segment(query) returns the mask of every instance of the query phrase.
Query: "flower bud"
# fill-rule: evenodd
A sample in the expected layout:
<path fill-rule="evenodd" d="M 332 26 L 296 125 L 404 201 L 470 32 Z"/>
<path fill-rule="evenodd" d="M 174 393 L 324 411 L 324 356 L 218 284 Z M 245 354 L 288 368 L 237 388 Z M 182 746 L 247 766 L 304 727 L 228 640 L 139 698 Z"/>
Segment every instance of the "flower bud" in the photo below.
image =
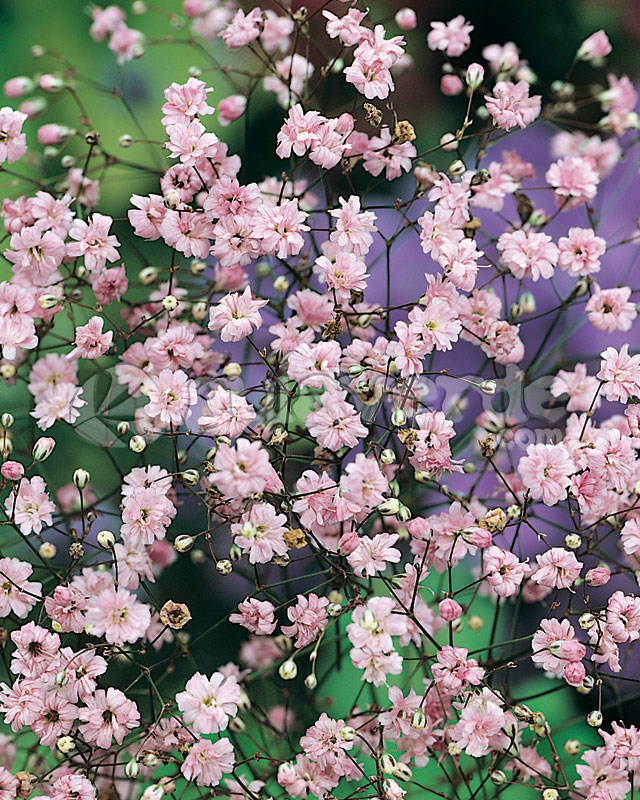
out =
<path fill-rule="evenodd" d="M 346 725 L 339 731 L 340 739 L 344 742 L 348 742 L 352 741 L 356 738 L 357 734 L 356 730 L 352 726 Z"/>
<path fill-rule="evenodd" d="M 398 762 L 392 772 L 393 776 L 403 781 L 408 781 L 412 779 L 412 771 L 410 767 L 406 764 L 402 762 Z"/>
<path fill-rule="evenodd" d="M 123 421 L 118 422 L 116 430 L 119 436 L 125 436 L 129 432 L 130 428 L 130 423 L 125 420 L 121 420 Z"/>
<path fill-rule="evenodd" d="M 400 508 L 400 501 L 396 498 L 388 498 L 382 502 L 378 505 L 376 510 L 381 514 L 385 516 L 392 516 L 397 514 Z"/>
<path fill-rule="evenodd" d="M 68 754 L 74 751 L 76 747 L 74 740 L 71 736 L 65 735 L 57 739 L 56 744 L 57 749 L 63 754 Z"/>
<path fill-rule="evenodd" d="M 68 683 L 69 679 L 66 670 L 62 670 L 57 672 L 54 678 L 54 684 L 59 687 L 63 687 Z"/>
<path fill-rule="evenodd" d="M 73 482 L 80 491 L 85 488 L 89 482 L 90 478 L 90 473 L 86 470 L 80 468 L 75 470 L 73 474 Z"/>
<path fill-rule="evenodd" d="M 490 772 L 489 776 L 492 782 L 496 785 L 503 785 L 506 781 L 506 774 L 501 770 L 494 770 Z"/>
<path fill-rule="evenodd" d="M 199 472 L 195 469 L 188 469 L 182 473 L 182 478 L 185 483 L 192 486 L 197 485 L 200 478 Z"/>
<path fill-rule="evenodd" d="M 380 758 L 380 768 L 383 773 L 392 774 L 395 767 L 397 763 L 395 758 L 388 752 L 384 752 Z"/>
<path fill-rule="evenodd" d="M 223 369 L 223 373 L 226 378 L 233 380 L 239 378 L 242 374 L 242 369 L 241 365 L 235 362 L 228 362 Z"/>
<path fill-rule="evenodd" d="M 605 566 L 601 566 L 590 569 L 585 576 L 588 584 L 594 587 L 606 585 L 609 581 L 611 576 L 609 569 Z"/>
<path fill-rule="evenodd" d="M 310 690 L 314 690 L 317 686 L 317 679 L 315 674 L 311 673 L 305 678 L 304 682 L 306 687 Z"/>
<path fill-rule="evenodd" d="M 273 287 L 275 291 L 280 292 L 286 292 L 289 287 L 290 283 L 286 276 L 282 275 L 277 276 L 273 282 Z"/>
<path fill-rule="evenodd" d="M 590 612 L 586 612 L 579 617 L 578 621 L 580 628 L 584 630 L 588 630 L 592 628 L 596 623 L 596 619 L 594 615 Z"/>
<path fill-rule="evenodd" d="M 392 414 L 391 418 L 392 424 L 396 427 L 401 427 L 405 425 L 407 420 L 407 416 L 404 410 L 400 408 L 395 408 Z"/>
<path fill-rule="evenodd" d="M 129 441 L 129 448 L 135 453 L 141 453 L 145 450 L 146 446 L 146 441 L 143 436 L 139 435 L 133 435 Z"/>
<path fill-rule="evenodd" d="M 426 716 L 421 709 L 417 709 L 412 716 L 411 723 L 411 727 L 416 730 L 423 730 L 426 726 Z"/>
<path fill-rule="evenodd" d="M 415 11 L 411 8 L 405 7 L 398 10 L 395 15 L 394 19 L 399 28 L 406 31 L 415 29 L 417 25 L 417 19 Z"/>
<path fill-rule="evenodd" d="M 220 574 L 224 575 L 228 575 L 232 572 L 233 568 L 232 562 L 226 559 L 223 559 L 216 562 L 216 569 Z"/>
<path fill-rule="evenodd" d="M 490 379 L 482 381 L 479 385 L 479 387 L 483 393 L 489 396 L 495 395 L 497 388 L 497 381 Z"/>
<path fill-rule="evenodd" d="M 24 469 L 23 465 L 16 461 L 8 460 L 3 463 L 0 468 L 0 473 L 5 480 L 18 481 L 24 476 Z"/>
<path fill-rule="evenodd" d="M 133 779 L 137 777 L 139 773 L 139 765 L 136 759 L 132 759 L 125 765 L 125 769 L 124 769 L 126 777 Z"/>
<path fill-rule="evenodd" d="M 439 613 L 442 619 L 443 619 L 447 622 L 452 622 L 458 619 L 461 615 L 463 610 L 459 603 L 458 603 L 452 598 L 446 598 L 439 603 Z"/>
<path fill-rule="evenodd" d="M 42 462 L 48 458 L 52 453 L 56 443 L 54 439 L 50 437 L 40 437 L 35 443 L 32 452 L 32 456 L 36 462 Z"/>
<path fill-rule="evenodd" d="M 203 301 L 199 301 L 192 306 L 191 313 L 193 318 L 197 321 L 201 321 L 205 319 L 208 312 L 208 308 L 207 303 Z"/>
<path fill-rule="evenodd" d="M 578 739 L 568 739 L 564 744 L 564 751 L 569 755 L 576 755 L 580 752 L 581 745 Z"/>
<path fill-rule="evenodd" d="M 10 428 L 14 423 L 14 416 L 8 412 L 4 412 L 0 418 L 0 424 L 6 429 Z"/>
<path fill-rule="evenodd" d="M 448 170 L 449 174 L 453 177 L 460 177 L 466 171 L 466 167 L 464 163 L 461 159 L 456 159 L 449 165 Z"/>
<path fill-rule="evenodd" d="M 55 544 L 51 542 L 42 542 L 38 550 L 39 554 L 43 559 L 48 560 L 54 558 L 57 552 L 57 548 Z"/>
<path fill-rule="evenodd" d="M 543 790 L 542 795 L 542 800 L 556 800 L 560 797 L 559 793 L 556 789 L 552 787 L 548 787 Z"/>
<path fill-rule="evenodd" d="M 485 75 L 485 71 L 482 65 L 474 62 L 467 67 L 465 78 L 467 86 L 473 90 L 477 89 L 482 84 Z"/>
<path fill-rule="evenodd" d="M 167 295 L 162 299 L 162 304 L 163 308 L 167 311 L 173 311 L 177 309 L 179 301 L 174 295 Z"/>
<path fill-rule="evenodd" d="M 297 676 L 298 670 L 296 663 L 293 659 L 288 659 L 281 664 L 279 668 L 279 676 L 284 680 L 293 680 Z"/>
<path fill-rule="evenodd" d="M 180 553 L 184 553 L 191 549 L 193 545 L 194 541 L 193 537 L 189 535 L 183 534 L 177 536 L 174 541 L 173 545 L 175 550 Z"/>
<path fill-rule="evenodd" d="M 587 716 L 587 722 L 589 726 L 594 727 L 600 727 L 603 722 L 603 716 L 601 711 L 597 710 L 592 710 Z"/>

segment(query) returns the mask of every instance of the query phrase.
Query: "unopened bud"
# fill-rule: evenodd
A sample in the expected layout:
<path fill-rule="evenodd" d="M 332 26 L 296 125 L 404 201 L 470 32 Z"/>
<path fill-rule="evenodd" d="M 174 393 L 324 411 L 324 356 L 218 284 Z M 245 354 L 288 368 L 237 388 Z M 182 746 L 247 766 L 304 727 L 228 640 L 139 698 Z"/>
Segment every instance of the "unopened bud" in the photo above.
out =
<path fill-rule="evenodd" d="M 235 362 L 228 362 L 223 369 L 224 376 L 230 380 L 238 379 L 242 374 L 242 369 L 241 365 Z"/>
<path fill-rule="evenodd" d="M 357 734 L 356 730 L 352 726 L 346 725 L 339 731 L 340 739 L 344 742 L 348 742 L 352 741 L 356 738 Z"/>
<path fill-rule="evenodd" d="M 71 736 L 66 735 L 61 737 L 57 739 L 56 744 L 57 749 L 63 754 L 68 754 L 74 751 L 76 748 L 75 742 Z"/>
<path fill-rule="evenodd" d="M 132 779 L 137 777 L 139 773 L 139 764 L 135 759 L 131 759 L 125 766 L 125 774 L 127 777 Z"/>
<path fill-rule="evenodd" d="M 233 570 L 233 566 L 231 562 L 227 559 L 223 559 L 216 562 L 216 570 L 221 574 L 225 576 L 230 574 Z"/>
<path fill-rule="evenodd" d="M 587 716 L 587 722 L 589 726 L 594 727 L 600 727 L 603 722 L 603 715 L 601 711 L 597 710 L 592 710 Z"/>
<path fill-rule="evenodd" d="M 56 545 L 51 542 L 42 542 L 38 550 L 39 554 L 43 559 L 48 560 L 54 558 L 57 552 Z"/>
<path fill-rule="evenodd" d="M 87 470 L 81 469 L 76 469 L 73 474 L 73 482 L 77 488 L 81 490 L 85 488 L 89 482 L 90 478 L 90 474 Z"/>
<path fill-rule="evenodd" d="M 143 436 L 139 435 L 133 435 L 129 441 L 129 448 L 135 453 L 141 453 L 145 450 L 146 446 L 146 441 Z"/>
<path fill-rule="evenodd" d="M 311 673 L 305 678 L 304 682 L 306 687 L 310 690 L 314 690 L 317 686 L 317 679 L 315 674 Z"/>
<path fill-rule="evenodd" d="M 298 671 L 296 663 L 293 659 L 288 659 L 281 664 L 279 668 L 279 676 L 284 680 L 293 680 L 297 675 Z"/>
<path fill-rule="evenodd" d="M 180 553 L 184 553 L 191 549 L 192 545 L 193 547 L 194 540 L 192 536 L 185 534 L 181 534 L 176 537 L 173 544 L 175 550 Z"/>
<path fill-rule="evenodd" d="M 159 273 L 157 268 L 152 266 L 147 266 L 140 270 L 138 274 L 138 277 L 143 286 L 147 286 L 153 284 L 158 278 Z"/>

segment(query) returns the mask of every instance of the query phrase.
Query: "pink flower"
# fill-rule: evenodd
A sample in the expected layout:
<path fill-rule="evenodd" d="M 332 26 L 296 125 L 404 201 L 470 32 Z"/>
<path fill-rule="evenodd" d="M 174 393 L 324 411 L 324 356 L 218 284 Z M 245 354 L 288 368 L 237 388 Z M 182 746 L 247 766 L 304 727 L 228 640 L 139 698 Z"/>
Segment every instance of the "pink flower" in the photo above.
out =
<path fill-rule="evenodd" d="M 238 341 L 250 335 L 256 329 L 262 327 L 262 318 L 258 310 L 267 305 L 268 301 L 260 299 L 252 299 L 251 289 L 247 286 L 242 294 L 236 293 L 229 294 L 222 298 L 217 305 L 210 307 L 208 328 L 218 332 L 223 342 Z"/>
<path fill-rule="evenodd" d="M 103 270 L 99 274 L 93 273 L 91 277 L 91 287 L 99 303 L 106 306 L 116 301 L 119 301 L 128 288 L 128 281 L 124 265 Z"/>
<path fill-rule="evenodd" d="M 23 275 L 38 285 L 47 286 L 52 280 L 65 255 L 65 246 L 62 238 L 52 231 L 41 232 L 36 226 L 23 228 L 20 233 L 13 233 L 10 240 L 11 250 L 6 250 L 3 255 L 14 264 L 14 274 Z"/>
<path fill-rule="evenodd" d="M 21 158 L 27 151 L 26 136 L 22 131 L 22 127 L 28 116 L 20 111 L 15 111 L 7 106 L 5 106 L 0 109 L 0 164 L 7 160 L 10 164 L 15 162 Z"/>
<path fill-rule="evenodd" d="M 320 597 L 313 593 L 306 595 L 297 594 L 297 604 L 288 608 L 287 615 L 292 625 L 281 627 L 282 633 L 290 638 L 297 637 L 294 646 L 299 649 L 306 646 L 316 639 L 318 635 L 322 632 L 328 623 L 326 608 L 329 602 L 326 597 Z"/>
<path fill-rule="evenodd" d="M 558 260 L 558 249 L 549 236 L 543 233 L 530 231 L 519 230 L 505 233 L 498 238 L 497 247 L 501 254 L 502 260 L 516 278 L 528 277 L 536 281 L 540 278 L 549 278 L 553 276 L 554 266 Z"/>
<path fill-rule="evenodd" d="M 297 255 L 303 247 L 304 240 L 301 232 L 309 230 L 308 226 L 302 224 L 307 217 L 307 213 L 299 210 L 297 200 L 284 200 L 278 205 L 263 204 L 260 208 L 255 223 L 255 235 L 261 239 L 261 246 L 264 253 L 269 254 L 275 253 L 279 258 L 284 259 Z"/>
<path fill-rule="evenodd" d="M 545 176 L 548 183 L 553 187 L 556 204 L 564 210 L 575 208 L 584 202 L 592 200 L 596 195 L 599 176 L 593 165 L 592 159 L 581 157 L 567 157 L 551 165 Z"/>
<path fill-rule="evenodd" d="M 231 526 L 231 531 L 234 536 L 234 543 L 244 552 L 249 554 L 249 563 L 268 563 L 276 555 L 284 555 L 288 549 L 283 535 L 286 530 L 287 519 L 285 515 L 277 513 L 270 503 L 254 503 L 248 513 L 243 514 L 240 523 L 236 523 Z"/>
<path fill-rule="evenodd" d="M 270 470 L 270 466 L 268 454 L 259 441 L 250 442 L 246 439 L 240 437 L 233 448 L 224 444 L 219 446 L 214 459 L 214 467 L 216 471 L 212 475 L 212 480 L 224 495 L 228 497 L 246 497 L 251 494 L 262 492 L 266 486 Z"/>
<path fill-rule="evenodd" d="M 247 598 L 238 604 L 238 612 L 230 615 L 229 620 L 232 623 L 241 625 L 254 634 L 261 635 L 269 635 L 273 633 L 276 627 L 276 622 L 274 616 L 274 607 L 272 603 L 268 601 L 260 601 L 254 598 Z"/>
<path fill-rule="evenodd" d="M 199 427 L 204 431 L 214 436 L 229 436 L 234 438 L 242 434 L 255 418 L 256 414 L 252 405 L 248 403 L 244 397 L 227 390 L 219 385 L 208 397 L 198 422 Z"/>
<path fill-rule="evenodd" d="M 127 212 L 129 220 L 134 229 L 134 234 L 149 241 L 159 239 L 161 235 L 160 226 L 165 216 L 166 210 L 162 196 L 153 194 L 146 196 L 141 196 L 133 194 L 130 199 L 131 204 L 135 207 Z"/>
<path fill-rule="evenodd" d="M 188 755 L 180 767 L 180 771 L 188 781 L 193 781 L 200 786 L 214 786 L 218 785 L 223 775 L 232 773 L 235 763 L 235 758 L 233 746 L 229 740 L 224 737 L 215 742 L 203 739 L 200 740 L 190 748 Z"/>
<path fill-rule="evenodd" d="M 457 57 L 461 55 L 469 48 L 471 42 L 470 37 L 470 33 L 474 30 L 474 26 L 467 22 L 462 15 L 458 15 L 446 23 L 436 21 L 430 23 L 432 29 L 427 36 L 427 41 L 428 47 L 432 50 L 444 51 L 447 56 L 452 57 Z"/>
<path fill-rule="evenodd" d="M 216 146 L 220 140 L 214 133 L 207 133 L 204 126 L 197 118 L 187 122 L 183 121 L 167 125 L 166 130 L 169 140 L 166 144 L 172 158 L 179 158 L 182 164 L 193 167 L 199 159 L 213 157 L 216 153 Z"/>
<path fill-rule="evenodd" d="M 499 746 L 501 741 L 508 742 L 508 738 L 502 731 L 506 721 L 504 712 L 501 707 L 502 702 L 500 696 L 488 688 L 484 688 L 481 694 L 472 696 L 461 710 L 459 722 L 449 729 L 451 738 L 455 741 L 459 748 L 463 749 L 467 755 L 477 758 L 487 754 L 492 747 Z"/>
<path fill-rule="evenodd" d="M 314 761 L 322 768 L 333 771 L 336 775 L 343 774 L 350 762 L 345 753 L 354 747 L 354 740 L 340 735 L 345 726 L 345 721 L 333 719 L 323 712 L 314 725 L 308 728 L 305 734 L 300 740 L 300 744 L 306 755 Z"/>
<path fill-rule="evenodd" d="M 205 734 L 217 733 L 227 728 L 230 719 L 236 716 L 241 697 L 240 688 L 235 678 L 231 676 L 225 677 L 221 672 L 214 672 L 209 679 L 198 671 L 187 682 L 184 690 L 176 695 L 176 701 L 179 709 L 182 713 L 185 723 L 191 725 L 196 733 Z"/>
<path fill-rule="evenodd" d="M 190 77 L 185 84 L 171 83 L 169 87 L 163 91 L 167 102 L 163 105 L 161 110 L 165 115 L 162 120 L 162 124 L 166 126 L 186 121 L 193 117 L 211 114 L 215 111 L 206 101 L 208 92 L 213 91 L 207 88 L 204 82 L 194 77 Z"/>
<path fill-rule="evenodd" d="M 361 438 L 367 436 L 369 430 L 360 422 L 360 415 L 346 400 L 346 392 L 334 392 L 328 391 L 321 398 L 322 406 L 306 416 L 306 424 L 310 435 L 317 439 L 319 445 L 335 452 L 344 446 L 354 447 Z"/>
<path fill-rule="evenodd" d="M 582 363 L 577 363 L 573 372 L 559 370 L 552 383 L 550 389 L 551 394 L 556 398 L 566 394 L 570 397 L 566 407 L 568 411 L 587 411 L 591 408 L 597 393 L 599 382 L 594 376 L 588 376 L 586 365 Z M 600 401 L 598 396 L 594 407 L 599 407 Z"/>
<path fill-rule="evenodd" d="M 96 794 L 96 790 L 91 782 L 85 777 L 81 775 L 71 774 L 67 774 L 60 777 L 55 780 L 52 787 L 52 791 L 51 800 L 95 800 Z"/>
<path fill-rule="evenodd" d="M 601 368 L 596 377 L 605 382 L 603 389 L 606 399 L 610 401 L 617 401 L 625 403 L 632 397 L 640 395 L 640 355 L 628 356 L 628 344 L 624 344 L 618 352 L 611 346 L 601 353 Z"/>
<path fill-rule="evenodd" d="M 57 660 L 60 648 L 60 638 L 56 633 L 52 633 L 32 622 L 29 622 L 11 633 L 11 640 L 17 646 L 12 655 L 11 672 L 30 678 L 38 678 L 49 673 L 56 668 Z"/>
<path fill-rule="evenodd" d="M 217 108 L 217 113 L 220 124 L 226 127 L 232 122 L 241 117 L 245 111 L 247 101 L 245 96 L 237 94 L 233 94 L 221 99 L 218 103 Z"/>
<path fill-rule="evenodd" d="M 159 375 L 150 377 L 145 384 L 149 401 L 144 408 L 145 412 L 149 417 L 158 419 L 162 425 L 182 425 L 191 413 L 189 407 L 197 402 L 197 393 L 195 381 L 191 380 L 183 370 L 176 370 L 166 369 L 161 371 Z"/>
<path fill-rule="evenodd" d="M 558 264 L 561 268 L 567 271 L 572 277 L 585 276 L 598 272 L 600 268 L 600 257 L 605 253 L 606 243 L 604 239 L 595 235 L 591 229 L 573 227 L 569 229 L 567 237 L 561 237 L 558 242 L 559 253 Z"/>
<path fill-rule="evenodd" d="M 150 613 L 149 606 L 138 601 L 133 594 L 123 589 L 107 588 L 90 598 L 85 615 L 85 623 L 90 626 L 91 634 L 98 637 L 104 637 L 108 643 L 121 645 L 127 642 L 132 643 L 137 641 L 143 637 L 150 622 Z"/>
<path fill-rule="evenodd" d="M 541 108 L 541 98 L 538 94 L 529 98 L 529 84 L 522 80 L 515 84 L 508 81 L 500 81 L 496 83 L 492 95 L 485 95 L 486 107 L 497 126 L 508 131 L 517 126 L 524 128 L 531 123 L 539 116 Z"/>
<path fill-rule="evenodd" d="M 330 215 L 336 219 L 335 228 L 330 235 L 330 239 L 346 252 L 352 252 L 359 256 L 366 255 L 373 241 L 371 232 L 377 230 L 375 224 L 376 214 L 370 211 L 361 211 L 361 202 L 359 197 L 354 195 L 346 202 L 343 197 L 338 199 L 342 208 L 329 210 Z"/>
<path fill-rule="evenodd" d="M 50 500 L 44 480 L 39 475 L 31 479 L 23 479 L 18 486 L 16 491 L 11 492 L 5 501 L 5 509 L 10 520 L 20 527 L 20 531 L 26 535 L 34 532 L 38 535 L 42 530 L 43 525 L 53 525 L 52 513 L 55 509 L 55 504 Z"/>
<path fill-rule="evenodd" d="M 629 300 L 631 293 L 630 287 L 623 287 L 601 290 L 598 284 L 594 283 L 594 291 L 585 308 L 588 320 L 598 329 L 611 333 L 616 330 L 626 331 L 630 329 L 633 321 L 637 317 L 636 305 Z"/>
<path fill-rule="evenodd" d="M 67 358 L 77 358 L 82 357 L 90 359 L 95 359 L 105 354 L 111 346 L 113 339 L 113 332 L 109 331 L 105 333 L 102 332 L 104 321 L 102 317 L 97 316 L 93 316 L 86 325 L 78 327 L 75 334 L 75 348 L 68 354 Z"/>
<path fill-rule="evenodd" d="M 88 223 L 82 220 L 75 219 L 69 231 L 69 237 L 75 241 L 67 244 L 67 255 L 73 258 L 84 257 L 85 266 L 90 272 L 102 269 L 107 261 L 113 262 L 119 257 L 116 248 L 121 245 L 115 235 L 108 234 L 112 221 L 111 217 L 97 213 L 94 213 Z"/>
<path fill-rule="evenodd" d="M 446 645 L 437 652 L 437 663 L 432 666 L 432 674 L 439 688 L 452 694 L 457 694 L 469 684 L 474 685 L 479 685 L 486 671 L 481 667 L 479 667 L 476 659 L 468 658 L 468 649 Z"/>
<path fill-rule="evenodd" d="M 525 456 L 521 458 L 518 467 L 519 472 L 524 485 L 530 492 L 532 498 L 536 499 L 541 498 L 546 505 L 554 505 L 565 496 L 566 490 L 570 483 L 570 476 L 576 469 L 569 453 L 563 444 L 555 445 L 533 444 L 528 446 Z"/>
<path fill-rule="evenodd" d="M 247 15 L 243 10 L 238 9 L 233 18 L 226 28 L 218 34 L 223 40 L 227 47 L 234 49 L 245 46 L 256 39 L 260 34 L 260 29 L 262 21 L 262 13 L 260 8 L 254 8 Z"/>
<path fill-rule="evenodd" d="M 551 548 L 541 555 L 536 556 L 538 566 L 531 578 L 534 582 L 550 588 L 566 589 L 570 588 L 579 575 L 582 568 L 582 564 L 571 551 L 559 547 Z"/>
<path fill-rule="evenodd" d="M 516 594 L 525 576 L 526 565 L 520 561 L 515 554 L 493 545 L 486 550 L 483 557 L 484 565 L 484 571 L 488 585 L 500 597 L 508 597 Z"/>
<path fill-rule="evenodd" d="M 129 731 L 137 727 L 140 722 L 140 715 L 135 702 L 127 698 L 121 690 L 110 687 L 106 690 L 98 690 L 83 699 L 87 708 L 81 707 L 78 712 L 78 718 L 82 723 L 79 729 L 84 739 L 88 742 L 105 749 L 111 747 L 113 740 L 120 746 Z"/>
<path fill-rule="evenodd" d="M 611 53 L 612 47 L 608 37 L 604 30 L 601 29 L 590 35 L 580 46 L 577 52 L 576 57 L 581 60 L 586 61 L 597 62 L 601 60 Z"/>
<path fill-rule="evenodd" d="M 401 552 L 393 546 L 398 540 L 398 534 L 392 534 L 384 532 L 371 537 L 366 536 L 358 537 L 358 545 L 347 557 L 347 561 L 356 573 L 361 576 L 372 576 L 379 572 L 384 571 L 389 563 L 398 563 L 401 559 Z"/>
<path fill-rule="evenodd" d="M 22 619 L 26 618 L 31 610 L 41 597 L 41 583 L 29 581 L 33 571 L 32 565 L 16 558 L 0 558 L 0 618 L 6 617 L 11 613 Z"/>

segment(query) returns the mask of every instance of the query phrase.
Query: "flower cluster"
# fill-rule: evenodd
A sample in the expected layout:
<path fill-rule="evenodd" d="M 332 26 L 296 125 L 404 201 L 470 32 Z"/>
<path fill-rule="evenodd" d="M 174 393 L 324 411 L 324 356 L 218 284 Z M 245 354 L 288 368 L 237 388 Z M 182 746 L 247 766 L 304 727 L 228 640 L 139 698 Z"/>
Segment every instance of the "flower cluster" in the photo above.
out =
<path fill-rule="evenodd" d="M 139 150 L 139 160 L 113 154 L 92 125 L 71 69 L 9 80 L 4 92 L 22 105 L 0 109 L 0 166 L 6 280 L 0 283 L 1 413 L 0 645 L 5 672 L 0 688 L 0 798 L 59 800 L 197 798 L 205 791 L 234 798 L 456 797 L 513 785 L 548 799 L 622 800 L 640 787 L 640 730 L 626 714 L 640 637 L 640 355 L 633 350 L 639 203 L 630 189 L 638 145 L 637 94 L 629 77 L 600 69 L 612 46 L 603 30 L 578 43 L 566 77 L 545 88 L 513 43 L 486 45 L 479 64 L 466 58 L 475 27 L 462 16 L 424 24 L 424 46 L 443 57 L 442 93 L 465 96 L 459 127 L 431 146 L 395 90 L 414 66 L 403 33 L 419 26 L 415 11 L 402 8 L 386 26 L 359 3 L 324 2 L 321 13 L 183 0 L 181 20 L 197 53 L 224 53 L 220 67 L 193 68 L 155 99 L 163 140 L 122 133 L 120 146 Z M 234 153 L 234 127 L 259 84 L 276 119 L 275 174 L 245 179 L 252 152 Z M 151 42 L 127 24 L 123 8 L 92 8 L 90 36 L 113 50 L 121 67 L 177 36 Z M 116 167 L 148 180 L 119 217 L 98 211 L 103 177 Z M 54 120 L 29 128 L 53 92 L 66 92 L 79 111 L 74 129 Z M 57 183 L 30 174 L 42 150 L 65 171 Z M 566 739 L 555 702 L 581 733 Z M 34 47 L 34 55 L 66 66 L 66 57 Z M 88 80 L 86 91 L 123 95 Z M 544 163 L 527 152 L 543 142 Z M 225 80 L 233 92 L 216 97 Z"/>

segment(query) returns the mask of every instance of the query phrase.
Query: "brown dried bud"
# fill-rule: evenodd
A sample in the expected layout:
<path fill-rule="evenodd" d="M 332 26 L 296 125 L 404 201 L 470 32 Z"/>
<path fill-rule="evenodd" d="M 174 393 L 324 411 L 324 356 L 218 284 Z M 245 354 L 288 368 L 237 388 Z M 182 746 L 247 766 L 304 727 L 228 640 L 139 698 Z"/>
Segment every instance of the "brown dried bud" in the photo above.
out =
<path fill-rule="evenodd" d="M 161 608 L 159 616 L 161 623 L 174 630 L 178 630 L 184 627 L 192 618 L 191 614 L 187 605 L 182 603 L 178 603 L 168 600 Z"/>
<path fill-rule="evenodd" d="M 416 445 L 418 441 L 418 432 L 414 429 L 398 429 L 397 434 L 399 439 L 410 452 L 414 450 Z"/>
<path fill-rule="evenodd" d="M 393 139 L 399 144 L 415 141 L 416 137 L 415 129 L 412 124 L 407 120 L 396 121 L 393 133 Z"/>
<path fill-rule="evenodd" d="M 477 232 L 481 227 L 481 223 L 480 219 L 476 217 L 472 217 L 466 224 L 463 229 L 465 237 L 470 239 L 474 238 Z"/>
<path fill-rule="evenodd" d="M 322 335 L 322 339 L 325 341 L 329 341 L 333 340 L 342 333 L 343 327 L 342 325 L 341 314 L 338 312 L 328 320 L 325 324 Z"/>
<path fill-rule="evenodd" d="M 8 632 L 6 628 L 2 627 L 0 627 L 0 647 L 4 649 L 5 648 L 8 641 Z"/>
<path fill-rule="evenodd" d="M 25 800 L 31 795 L 36 781 L 35 776 L 32 776 L 28 771 L 20 771 L 15 773 L 15 777 L 18 781 L 18 786 L 16 790 L 16 797 Z"/>
<path fill-rule="evenodd" d="M 516 191 L 514 195 L 517 201 L 517 212 L 522 223 L 526 223 L 530 218 L 535 208 L 534 204 L 528 196 L 522 192 Z"/>
<path fill-rule="evenodd" d="M 493 457 L 496 451 L 496 446 L 495 442 L 491 433 L 489 433 L 484 439 L 480 440 L 479 445 L 482 456 L 489 458 Z"/>
<path fill-rule="evenodd" d="M 365 120 L 370 123 L 374 127 L 378 127 L 381 125 L 383 118 L 383 112 L 374 105 L 370 103 L 366 102 L 363 105 L 365 113 Z"/>
<path fill-rule="evenodd" d="M 487 512 L 478 523 L 480 527 L 493 533 L 501 532 L 505 527 L 507 523 L 507 517 L 505 512 L 499 508 L 494 508 Z"/>
<path fill-rule="evenodd" d="M 69 548 L 69 556 L 74 560 L 82 558 L 84 554 L 84 549 L 83 545 L 79 542 L 73 542 Z"/>
<path fill-rule="evenodd" d="M 307 542 L 306 535 L 302 529 L 289 529 L 284 532 L 283 537 L 288 548 L 300 549 L 306 546 Z"/>

